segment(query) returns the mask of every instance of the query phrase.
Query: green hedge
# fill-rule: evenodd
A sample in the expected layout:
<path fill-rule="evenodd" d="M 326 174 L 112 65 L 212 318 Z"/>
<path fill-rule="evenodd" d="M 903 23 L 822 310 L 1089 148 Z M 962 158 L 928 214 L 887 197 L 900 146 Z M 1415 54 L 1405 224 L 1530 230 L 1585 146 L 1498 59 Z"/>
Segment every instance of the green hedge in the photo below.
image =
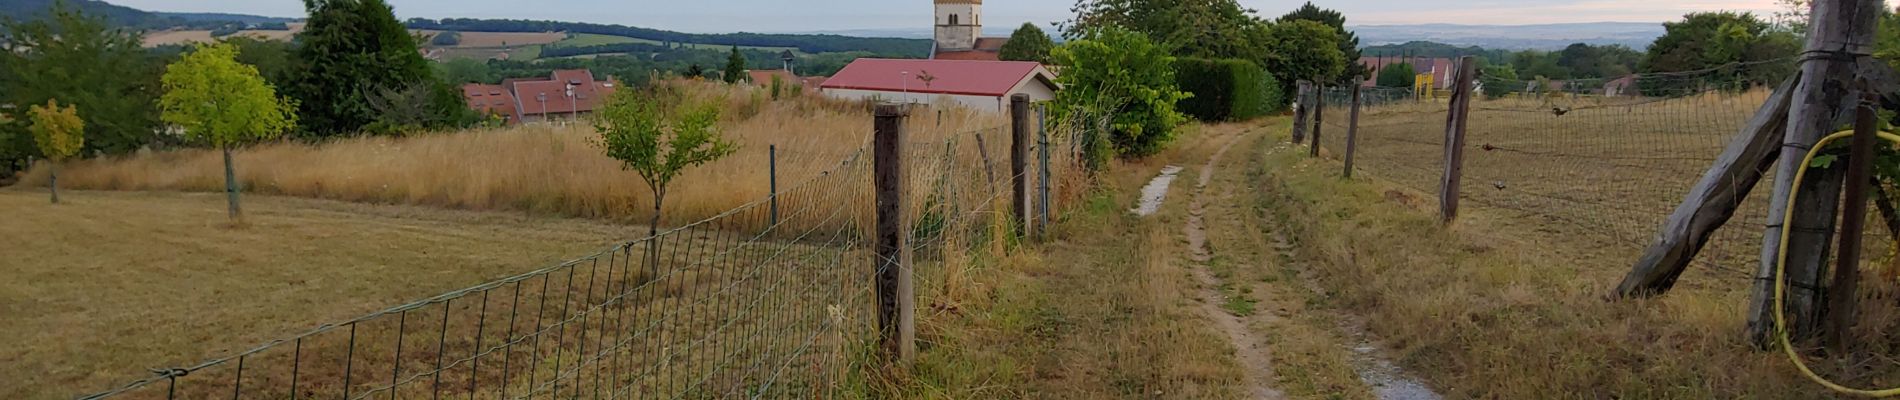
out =
<path fill-rule="evenodd" d="M 1177 107 L 1186 114 L 1202 121 L 1232 121 L 1252 118 L 1283 110 L 1287 105 L 1282 95 L 1279 83 L 1259 65 L 1249 61 L 1234 59 L 1215 60 L 1191 58 L 1178 58 L 1175 64 L 1177 85 L 1182 91 L 1193 93 L 1193 97 L 1180 102 Z"/>

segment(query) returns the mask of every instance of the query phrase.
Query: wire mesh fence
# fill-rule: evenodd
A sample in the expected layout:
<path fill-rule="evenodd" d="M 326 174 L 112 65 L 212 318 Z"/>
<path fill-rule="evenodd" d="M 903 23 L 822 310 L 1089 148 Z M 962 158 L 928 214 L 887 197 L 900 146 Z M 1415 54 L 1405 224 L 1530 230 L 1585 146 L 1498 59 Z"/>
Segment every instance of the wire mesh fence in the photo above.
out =
<path fill-rule="evenodd" d="M 870 240 L 875 222 L 870 131 L 855 148 L 802 156 L 833 159 L 798 183 L 780 186 L 776 193 L 719 215 L 646 238 L 617 243 L 577 259 L 367 314 L 189 365 L 153 369 L 143 377 L 80 398 L 87 399 L 229 398 L 314 399 L 480 398 L 485 399 L 582 398 L 828 398 L 842 395 L 844 378 L 867 362 L 863 349 L 875 335 L 874 278 L 878 271 Z M 1037 130 L 1047 140 L 1031 140 L 1030 168 L 1018 174 L 1010 167 L 1010 128 L 996 127 L 927 135 L 905 144 L 906 193 L 919 275 L 933 274 L 981 240 L 1004 240 L 1008 204 L 1016 177 L 1031 179 L 1031 187 L 1078 193 L 1081 173 L 1069 134 Z M 1061 194 L 1040 196 L 1038 212 L 1052 212 Z"/>
<path fill-rule="evenodd" d="M 1767 101 L 1775 83 L 1794 67 L 1791 59 L 1735 64 L 1700 71 L 1639 75 L 1616 79 L 1518 81 L 1479 76 L 1467 123 L 1461 198 L 1471 205 L 1492 208 L 1628 260 L 1641 253 L 1669 215 L 1758 108 Z M 1437 194 L 1444 170 L 1447 100 L 1417 99 L 1407 89 L 1363 88 L 1355 157 L 1360 170 L 1428 194 Z M 1724 279 L 1749 279 L 1755 269 L 1766 219 L 1767 195 L 1749 196 L 1726 226 L 1717 231 L 1697 260 L 1703 272 Z M 1351 91 L 1335 88 L 1322 93 L 1328 116 L 1321 145 L 1334 154 L 1344 153 Z"/>

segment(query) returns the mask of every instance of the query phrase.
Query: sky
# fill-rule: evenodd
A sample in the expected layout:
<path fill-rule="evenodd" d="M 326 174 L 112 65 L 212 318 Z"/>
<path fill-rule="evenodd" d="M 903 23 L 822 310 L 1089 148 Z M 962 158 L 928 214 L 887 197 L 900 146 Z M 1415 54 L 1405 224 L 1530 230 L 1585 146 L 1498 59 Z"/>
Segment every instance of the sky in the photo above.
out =
<path fill-rule="evenodd" d="M 438 18 L 455 17 L 529 19 L 618 24 L 690 32 L 800 32 L 869 29 L 928 29 L 933 7 L 921 0 L 389 0 L 400 18 Z M 1733 10 L 1768 14 L 1776 10 L 1775 0 L 1455 0 L 1451 1 L 1379 0 L 1319 0 L 1316 4 L 1342 11 L 1353 25 L 1441 23 L 1510 25 L 1597 22 L 1664 22 L 1694 11 Z M 106 0 L 112 3 L 153 11 L 192 12 L 223 12 L 299 18 L 303 13 L 301 0 Z M 988 0 L 985 5 L 986 26 L 1001 32 L 1026 21 L 1044 26 L 1070 17 L 1073 0 Z M 1276 16 L 1299 6 L 1304 0 L 1239 0 L 1244 6 L 1261 11 L 1261 15 Z"/>

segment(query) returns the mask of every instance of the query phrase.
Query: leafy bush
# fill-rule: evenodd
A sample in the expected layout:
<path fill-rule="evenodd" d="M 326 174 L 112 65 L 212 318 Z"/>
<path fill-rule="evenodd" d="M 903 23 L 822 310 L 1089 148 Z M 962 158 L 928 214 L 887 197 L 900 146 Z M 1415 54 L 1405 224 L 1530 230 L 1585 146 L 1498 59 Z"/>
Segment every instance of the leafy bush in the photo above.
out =
<path fill-rule="evenodd" d="M 1279 83 L 1261 67 L 1252 62 L 1234 59 L 1218 60 L 1183 58 L 1175 61 L 1176 81 L 1180 89 L 1193 94 L 1190 98 L 1181 100 L 1177 106 L 1183 113 L 1203 121 L 1226 121 L 1241 120 L 1261 116 L 1279 110 L 1285 106 Z"/>
<path fill-rule="evenodd" d="M 1417 76 L 1415 67 L 1411 64 L 1402 62 L 1384 66 L 1378 73 L 1376 81 L 1377 86 L 1383 87 L 1404 88 L 1414 88 Z"/>
<path fill-rule="evenodd" d="M 1052 52 L 1057 64 L 1066 67 L 1058 79 L 1065 89 L 1057 94 L 1053 110 L 1058 120 L 1082 125 L 1090 168 L 1102 167 L 1110 156 L 1104 147 L 1111 145 L 1115 153 L 1125 157 L 1141 157 L 1157 153 L 1174 138 L 1175 130 L 1186 119 L 1176 108 L 1177 101 L 1192 96 L 1179 90 L 1175 83 L 1174 60 L 1166 47 L 1137 32 L 1111 27 L 1088 32 L 1080 39 L 1071 41 Z"/>
<path fill-rule="evenodd" d="M 446 31 L 434 35 L 431 39 L 431 45 L 442 47 L 456 46 L 461 43 L 461 35 L 459 32 L 451 31 Z"/>

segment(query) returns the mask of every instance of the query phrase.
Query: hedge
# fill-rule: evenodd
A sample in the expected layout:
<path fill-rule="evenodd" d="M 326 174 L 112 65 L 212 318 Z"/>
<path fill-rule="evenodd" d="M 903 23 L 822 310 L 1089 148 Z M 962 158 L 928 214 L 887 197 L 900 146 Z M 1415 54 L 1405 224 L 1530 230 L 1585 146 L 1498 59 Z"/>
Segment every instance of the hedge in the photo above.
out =
<path fill-rule="evenodd" d="M 1282 95 L 1279 83 L 1259 65 L 1249 61 L 1236 59 L 1215 60 L 1192 58 L 1178 58 L 1175 64 L 1177 85 L 1181 90 L 1194 94 L 1191 98 L 1181 101 L 1177 106 L 1183 113 L 1203 121 L 1232 121 L 1252 118 L 1283 110 L 1287 105 Z"/>

